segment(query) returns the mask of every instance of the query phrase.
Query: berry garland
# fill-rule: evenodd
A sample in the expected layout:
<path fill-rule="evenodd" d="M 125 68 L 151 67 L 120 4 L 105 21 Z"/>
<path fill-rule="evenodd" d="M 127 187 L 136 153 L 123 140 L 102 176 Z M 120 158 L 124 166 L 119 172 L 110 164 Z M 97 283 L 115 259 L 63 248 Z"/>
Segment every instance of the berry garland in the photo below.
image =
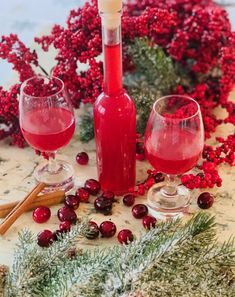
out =
<path fill-rule="evenodd" d="M 138 70 L 135 57 L 131 48 L 136 47 L 136 41 L 146 37 L 149 48 L 158 47 L 169 61 L 168 66 L 178 70 L 179 81 L 176 85 L 171 82 L 167 93 L 187 94 L 196 99 L 201 107 L 205 129 L 205 135 L 208 139 L 219 124 L 226 123 L 235 124 L 235 104 L 227 100 L 235 82 L 235 33 L 231 31 L 231 27 L 225 10 L 217 5 L 213 1 L 195 0 L 158 1 L 148 0 L 140 1 L 127 1 L 123 14 L 122 26 L 125 75 L 132 74 Z M 52 45 L 57 51 L 56 59 L 57 64 L 53 69 L 53 75 L 60 77 L 65 83 L 75 108 L 79 108 L 81 102 L 85 103 L 93 103 L 102 90 L 103 74 L 102 63 L 96 59 L 102 52 L 101 37 L 101 24 L 98 16 L 97 1 L 92 0 L 79 9 L 71 11 L 68 18 L 66 28 L 55 24 L 50 35 L 35 39 L 42 47 L 47 52 Z M 36 52 L 32 51 L 23 44 L 16 35 L 12 34 L 0 38 L 0 58 L 8 61 L 19 74 L 19 82 L 6 90 L 0 87 L 0 140 L 10 135 L 13 144 L 23 147 L 24 143 L 23 137 L 19 128 L 18 115 L 18 100 L 20 83 L 40 70 L 45 71 L 39 64 Z M 224 163 L 234 166 L 234 139 L 234 135 L 228 135 L 227 139 L 218 138 L 218 147 L 213 148 L 206 145 L 203 153 L 204 163 L 198 168 L 203 171 L 196 176 L 190 174 L 182 177 L 182 183 L 191 189 L 220 186 L 222 181 L 215 166 Z M 138 195 L 143 194 L 145 190 L 153 182 L 155 175 L 151 172 L 145 182 L 137 187 Z M 217 118 L 213 113 L 213 108 L 220 106 L 227 110 L 228 116 L 223 120 Z M 87 70 L 82 70 L 81 64 L 86 64 Z"/>

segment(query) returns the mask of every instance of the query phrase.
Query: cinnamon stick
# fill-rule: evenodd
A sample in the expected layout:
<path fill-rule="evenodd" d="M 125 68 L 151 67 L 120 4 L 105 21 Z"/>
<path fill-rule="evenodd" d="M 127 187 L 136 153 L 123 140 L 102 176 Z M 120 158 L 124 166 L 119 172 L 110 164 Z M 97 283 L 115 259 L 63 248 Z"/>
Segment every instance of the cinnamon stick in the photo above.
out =
<path fill-rule="evenodd" d="M 17 219 L 22 213 L 24 213 L 29 206 L 35 199 L 40 192 L 44 189 L 45 185 L 44 183 L 39 183 L 23 200 L 18 203 L 15 207 L 7 216 L 0 226 L 0 233 L 1 235 L 5 234 L 5 233 Z"/>
<path fill-rule="evenodd" d="M 35 199 L 26 209 L 26 211 L 28 211 L 32 210 L 41 205 L 48 206 L 50 206 L 58 204 L 64 201 L 65 192 L 63 191 L 55 191 L 57 192 L 53 192 L 38 196 Z M 5 203 L 7 204 L 0 205 L 0 218 L 3 218 L 7 216 L 14 208 L 20 201 L 14 201 L 16 202 Z"/>

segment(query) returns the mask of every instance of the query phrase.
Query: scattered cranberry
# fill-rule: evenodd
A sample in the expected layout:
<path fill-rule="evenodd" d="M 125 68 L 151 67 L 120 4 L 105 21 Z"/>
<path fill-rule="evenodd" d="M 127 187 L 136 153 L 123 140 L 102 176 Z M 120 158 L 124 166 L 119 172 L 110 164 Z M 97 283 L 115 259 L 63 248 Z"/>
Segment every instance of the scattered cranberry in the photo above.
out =
<path fill-rule="evenodd" d="M 44 223 L 49 220 L 50 216 L 51 216 L 51 212 L 49 208 L 45 206 L 41 206 L 37 208 L 33 211 L 33 218 L 36 223 Z"/>
<path fill-rule="evenodd" d="M 150 229 L 155 227 L 156 223 L 156 218 L 155 218 L 151 216 L 148 215 L 144 217 L 142 222 L 144 227 L 144 228 L 150 230 Z"/>
<path fill-rule="evenodd" d="M 65 206 L 59 209 L 57 214 L 59 219 L 61 222 L 68 221 L 72 223 L 75 223 L 77 220 L 77 216 L 75 212 L 72 208 Z"/>
<path fill-rule="evenodd" d="M 143 144 L 139 142 L 137 142 L 136 145 L 136 159 L 140 161 L 146 160 L 145 159 L 145 155 L 144 151 Z"/>
<path fill-rule="evenodd" d="M 99 235 L 100 231 L 99 233 L 99 228 L 97 224 L 93 221 L 89 221 L 89 231 L 88 229 L 85 235 L 87 239 L 96 239 Z"/>
<path fill-rule="evenodd" d="M 77 154 L 76 159 L 77 163 L 81 165 L 87 165 L 88 161 L 89 161 L 89 157 L 87 153 L 85 152 L 81 152 Z"/>
<path fill-rule="evenodd" d="M 123 199 L 123 204 L 130 207 L 131 206 L 135 203 L 135 196 L 131 194 L 128 194 L 124 196 Z"/>
<path fill-rule="evenodd" d="M 214 197 L 211 193 L 207 192 L 203 192 L 205 193 L 201 193 L 198 198 L 197 202 L 198 206 L 202 209 L 207 209 L 211 207 L 213 205 L 214 201 Z"/>
<path fill-rule="evenodd" d="M 37 242 L 39 246 L 43 247 L 47 247 L 51 244 L 52 244 L 54 238 L 54 234 L 49 230 L 44 230 L 40 232 L 37 236 Z"/>
<path fill-rule="evenodd" d="M 130 230 L 126 229 L 124 229 L 119 232 L 117 237 L 119 242 L 122 244 L 128 244 L 134 240 L 134 238 L 133 234 Z"/>
<path fill-rule="evenodd" d="M 113 201 L 109 199 L 103 198 L 105 197 L 99 196 L 101 197 L 97 197 L 94 202 L 94 206 L 97 212 L 103 213 L 103 214 L 107 215 L 111 213 Z"/>
<path fill-rule="evenodd" d="M 102 222 L 99 228 L 99 229 L 101 233 L 102 237 L 104 237 L 108 238 L 114 236 L 114 235 L 116 232 L 116 227 L 114 223 L 110 221 L 106 221 Z"/>
<path fill-rule="evenodd" d="M 71 229 L 71 223 L 68 221 L 64 221 L 60 223 L 59 228 L 62 232 L 69 232 Z"/>
<path fill-rule="evenodd" d="M 85 202 L 87 203 L 89 199 L 90 193 L 89 195 L 89 191 L 84 187 L 80 187 L 82 188 L 78 188 L 75 195 L 76 195 L 76 196 L 79 200 L 81 202 Z"/>
<path fill-rule="evenodd" d="M 115 196 L 113 192 L 109 191 L 104 191 L 101 196 L 105 198 L 106 199 L 112 200 L 113 203 L 115 199 Z"/>
<path fill-rule="evenodd" d="M 154 177 L 156 183 L 158 183 L 164 181 L 165 178 L 163 174 L 159 172 L 155 174 Z"/>
<path fill-rule="evenodd" d="M 134 206 L 133 205 L 132 212 L 133 216 L 137 219 L 141 219 L 142 218 L 148 214 L 148 208 L 143 204 L 138 204 Z"/>
<path fill-rule="evenodd" d="M 64 204 L 66 204 L 64 205 L 72 208 L 72 209 L 76 210 L 79 206 L 79 200 L 77 196 L 73 195 L 67 195 L 65 198 Z"/>
<path fill-rule="evenodd" d="M 85 185 L 84 185 L 88 192 L 92 195 L 97 195 L 99 193 L 101 186 L 100 188 L 100 184 L 97 180 L 93 179 L 88 179 L 85 183 Z"/>

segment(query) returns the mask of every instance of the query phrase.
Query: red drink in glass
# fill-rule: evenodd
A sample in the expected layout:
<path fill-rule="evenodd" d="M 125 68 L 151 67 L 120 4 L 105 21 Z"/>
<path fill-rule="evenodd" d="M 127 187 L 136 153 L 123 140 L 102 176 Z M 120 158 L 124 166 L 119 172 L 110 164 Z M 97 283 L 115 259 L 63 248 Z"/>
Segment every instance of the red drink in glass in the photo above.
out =
<path fill-rule="evenodd" d="M 182 130 L 176 131 L 170 131 L 166 130 L 161 136 L 160 132 L 158 141 L 154 142 L 148 142 L 148 137 L 151 137 L 151 135 L 146 135 L 146 149 L 147 157 L 152 166 L 159 171 L 163 173 L 175 175 L 182 174 L 192 169 L 197 163 L 201 155 L 201 151 L 202 149 L 201 144 L 195 134 L 195 132 L 186 131 Z"/>
<path fill-rule="evenodd" d="M 204 142 L 204 133 L 201 113 L 198 103 L 190 97 L 178 95 L 171 95 L 160 98 L 155 102 L 150 116 L 148 122 L 145 133 L 145 147 L 146 155 L 150 163 L 156 170 L 166 174 L 165 185 L 161 185 L 156 184 L 148 191 L 147 202 L 153 213 L 157 215 L 178 215 L 186 210 L 190 202 L 190 195 L 189 190 L 182 185 L 177 185 L 177 180 L 176 175 L 180 175 L 192 169 L 197 163 L 202 153 Z"/>
<path fill-rule="evenodd" d="M 68 144 L 73 135 L 75 128 L 75 122 L 74 117 L 71 111 L 63 108 L 55 107 L 47 108 L 30 111 L 26 113 L 21 128 L 24 137 L 29 144 L 36 149 L 45 152 L 52 152 Z"/>

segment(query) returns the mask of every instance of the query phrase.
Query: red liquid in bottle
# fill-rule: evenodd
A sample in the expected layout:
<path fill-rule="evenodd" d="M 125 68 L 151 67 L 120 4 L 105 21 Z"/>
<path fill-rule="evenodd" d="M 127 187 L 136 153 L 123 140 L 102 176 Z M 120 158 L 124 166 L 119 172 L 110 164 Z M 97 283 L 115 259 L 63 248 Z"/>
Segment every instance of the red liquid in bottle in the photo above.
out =
<path fill-rule="evenodd" d="M 21 125 L 22 132 L 26 141 L 33 147 L 38 150 L 46 152 L 54 151 L 64 146 L 69 142 L 73 135 L 75 128 L 75 122 L 73 114 L 69 110 L 62 108 L 55 108 L 46 108 L 38 110 L 34 110 L 27 113 L 24 117 L 23 121 Z"/>
<path fill-rule="evenodd" d="M 97 164 L 99 179 L 102 189 L 112 191 L 117 195 L 121 195 L 127 192 L 127 190 L 135 185 L 135 155 L 136 133 L 136 113 L 134 104 L 132 100 L 122 88 L 122 75 L 121 52 L 120 44 L 114 45 L 104 45 L 104 53 L 105 57 L 104 70 L 105 75 L 104 92 L 97 99 L 94 105 L 94 115 L 95 135 L 97 151 Z"/>
<path fill-rule="evenodd" d="M 145 147 L 148 159 L 152 166 L 159 171 L 168 174 L 176 175 L 177 174 L 182 174 L 188 171 L 194 167 L 197 163 L 201 155 L 202 148 L 202 144 L 198 140 L 199 138 L 192 132 L 181 130 L 174 134 L 174 138 L 169 134 L 174 132 L 166 130 L 161 133 L 155 141 L 151 140 L 150 142 L 150 137 L 154 137 L 153 133 L 146 135 L 145 142 Z"/>

